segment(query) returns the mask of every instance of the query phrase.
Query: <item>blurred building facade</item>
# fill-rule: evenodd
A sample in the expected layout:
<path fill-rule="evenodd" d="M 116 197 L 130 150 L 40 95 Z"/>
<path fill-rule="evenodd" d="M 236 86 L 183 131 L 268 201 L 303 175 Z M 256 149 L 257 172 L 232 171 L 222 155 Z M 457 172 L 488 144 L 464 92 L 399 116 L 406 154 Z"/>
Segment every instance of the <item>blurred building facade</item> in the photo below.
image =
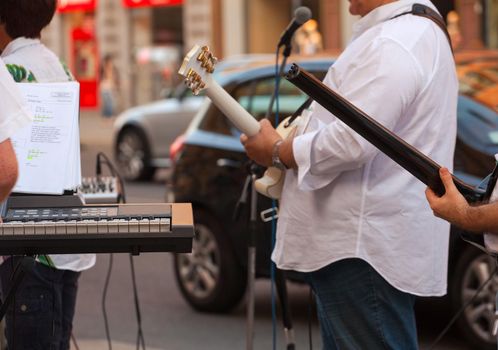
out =
<path fill-rule="evenodd" d="M 311 9 L 322 39 L 323 49 L 338 53 L 349 41 L 352 23 L 357 20 L 348 13 L 348 0 L 115 0 L 59 0 L 59 9 L 52 23 L 43 33 L 43 41 L 63 58 L 81 83 L 82 95 L 81 99 L 82 107 L 99 108 L 99 68 L 102 57 L 109 54 L 113 56 L 120 75 L 120 87 L 119 92 L 121 109 L 148 102 L 162 97 L 179 82 L 176 71 L 185 52 L 195 44 L 208 44 L 219 58 L 248 53 L 273 53 L 280 34 L 290 21 L 296 8 L 304 5 Z M 460 48 L 498 47 L 498 0 L 432 0 L 445 17 L 452 11 L 453 28 L 459 31 Z"/>

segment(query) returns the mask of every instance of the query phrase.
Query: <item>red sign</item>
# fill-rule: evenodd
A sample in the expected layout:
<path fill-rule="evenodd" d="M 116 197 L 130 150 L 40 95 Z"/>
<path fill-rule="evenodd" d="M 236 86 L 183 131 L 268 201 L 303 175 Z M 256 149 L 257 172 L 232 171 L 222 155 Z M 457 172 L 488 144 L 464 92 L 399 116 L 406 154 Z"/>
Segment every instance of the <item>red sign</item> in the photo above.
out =
<path fill-rule="evenodd" d="M 126 7 L 145 7 L 164 6 L 181 5 L 183 2 L 183 0 L 123 0 L 123 5 Z"/>
<path fill-rule="evenodd" d="M 96 1 L 98 0 L 58 0 L 58 10 L 59 12 L 82 11 L 94 11 L 96 7 Z"/>

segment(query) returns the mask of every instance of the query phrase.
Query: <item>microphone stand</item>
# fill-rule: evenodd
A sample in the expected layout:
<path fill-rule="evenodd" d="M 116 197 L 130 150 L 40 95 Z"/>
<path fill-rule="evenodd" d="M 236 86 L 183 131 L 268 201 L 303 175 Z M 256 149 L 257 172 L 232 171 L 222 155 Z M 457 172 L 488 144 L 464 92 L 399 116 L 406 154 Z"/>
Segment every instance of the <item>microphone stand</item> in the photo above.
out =
<path fill-rule="evenodd" d="M 290 309 L 286 284 L 286 275 L 285 271 L 275 267 L 275 284 L 276 288 L 282 311 L 282 321 L 283 323 L 287 350 L 295 350 L 295 340 Z M 280 77 L 284 77 L 284 72 L 287 62 L 287 60 L 291 53 L 292 47 L 290 43 L 285 45 L 283 53 L 283 59 L 278 73 Z M 276 98 L 276 94 L 277 88 L 273 92 L 265 118 L 268 120 L 273 110 L 274 102 Z M 278 81 L 280 84 L 280 79 Z M 278 57 L 278 50 L 277 55 Z"/>
<path fill-rule="evenodd" d="M 249 228 L 248 249 L 247 284 L 246 325 L 246 350 L 252 350 L 254 346 L 254 320 L 255 298 L 256 249 L 257 235 L 257 193 L 255 189 L 255 182 L 261 175 L 261 168 L 251 160 L 248 166 L 248 174 L 240 197 L 235 209 L 234 218 L 238 217 L 240 205 L 247 203 L 248 194 L 250 193 Z M 275 283 L 282 309 L 283 320 L 287 349 L 291 350 L 295 349 L 294 335 L 288 302 L 285 274 L 284 270 L 276 269 L 276 276 Z M 287 60 L 291 52 L 291 44 L 285 45 L 283 54 L 284 58 L 278 73 L 280 77 L 284 76 L 284 71 Z M 275 89 L 271 97 L 269 108 L 266 113 L 265 118 L 269 119 L 271 114 L 276 96 Z"/>
<path fill-rule="evenodd" d="M 234 220 L 237 220 L 240 213 L 241 205 L 246 205 L 249 199 L 249 236 L 247 245 L 248 249 L 247 282 L 246 327 L 246 350 L 253 350 L 254 330 L 255 289 L 256 259 L 257 227 L 257 193 L 254 185 L 257 178 L 261 176 L 261 168 L 255 163 L 251 161 L 247 165 L 247 175 L 241 195 L 235 209 L 234 216 Z M 248 199 L 248 194 L 251 197 Z"/>

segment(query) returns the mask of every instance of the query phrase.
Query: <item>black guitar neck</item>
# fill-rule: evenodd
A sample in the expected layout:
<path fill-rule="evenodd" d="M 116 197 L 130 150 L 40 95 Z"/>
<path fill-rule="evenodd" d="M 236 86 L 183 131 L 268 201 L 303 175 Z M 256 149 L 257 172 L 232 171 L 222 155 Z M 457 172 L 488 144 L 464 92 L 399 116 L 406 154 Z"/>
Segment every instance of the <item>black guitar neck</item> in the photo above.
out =
<path fill-rule="evenodd" d="M 322 106 L 329 111 L 402 167 L 429 187 L 439 195 L 443 195 L 445 191 L 439 175 L 440 166 L 431 159 L 423 154 L 372 118 L 325 85 L 308 72 L 294 64 L 288 73 L 286 78 Z M 456 186 L 469 202 L 477 202 L 485 200 L 487 196 L 486 191 L 472 187 L 461 180 L 453 176 Z"/>

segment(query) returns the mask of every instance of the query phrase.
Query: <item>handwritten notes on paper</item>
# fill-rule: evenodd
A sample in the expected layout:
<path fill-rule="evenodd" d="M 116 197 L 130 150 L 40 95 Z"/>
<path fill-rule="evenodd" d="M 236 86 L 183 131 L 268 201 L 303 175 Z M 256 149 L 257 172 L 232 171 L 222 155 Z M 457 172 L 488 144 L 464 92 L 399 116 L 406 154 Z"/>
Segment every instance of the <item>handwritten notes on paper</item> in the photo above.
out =
<path fill-rule="evenodd" d="M 80 148 L 78 120 L 79 116 L 79 84 L 74 82 L 56 83 L 18 84 L 34 116 L 33 122 L 15 135 L 12 140 L 19 164 L 19 178 L 13 192 L 47 194 L 62 194 L 65 189 L 74 189 L 81 183 L 81 171 Z"/>

